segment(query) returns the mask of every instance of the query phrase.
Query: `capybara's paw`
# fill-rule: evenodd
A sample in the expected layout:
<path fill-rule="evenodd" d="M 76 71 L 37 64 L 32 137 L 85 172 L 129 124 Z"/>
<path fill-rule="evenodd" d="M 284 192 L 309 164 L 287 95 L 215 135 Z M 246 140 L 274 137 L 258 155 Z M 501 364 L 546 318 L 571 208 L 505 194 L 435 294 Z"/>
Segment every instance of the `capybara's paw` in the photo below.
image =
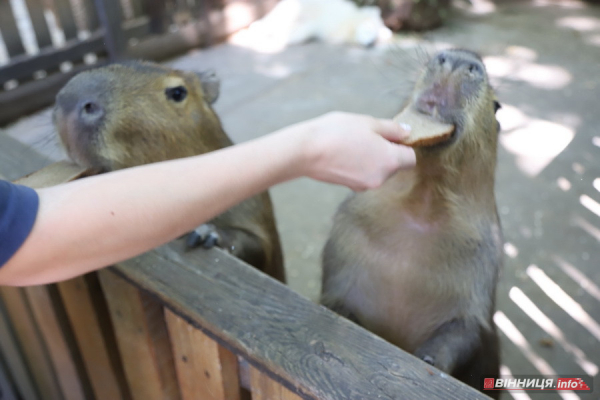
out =
<path fill-rule="evenodd" d="M 201 246 L 205 248 L 211 248 L 219 245 L 221 241 L 221 237 L 217 229 L 214 225 L 210 224 L 203 224 L 188 234 L 186 241 L 186 249 L 192 249 Z"/>

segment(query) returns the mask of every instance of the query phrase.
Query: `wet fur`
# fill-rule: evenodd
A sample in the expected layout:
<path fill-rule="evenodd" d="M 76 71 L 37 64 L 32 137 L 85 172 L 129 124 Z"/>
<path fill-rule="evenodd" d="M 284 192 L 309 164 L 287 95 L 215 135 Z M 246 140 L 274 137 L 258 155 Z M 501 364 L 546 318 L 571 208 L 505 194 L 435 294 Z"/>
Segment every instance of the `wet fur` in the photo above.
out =
<path fill-rule="evenodd" d="M 407 106 L 414 107 L 433 91 L 433 82 L 444 82 L 443 91 L 459 90 L 460 94 L 448 95 L 447 102 L 450 106 L 440 112 L 439 119 L 455 124 L 457 133 L 450 142 L 428 148 L 417 148 L 417 167 L 413 170 L 399 172 L 378 189 L 350 196 L 340 207 L 334 218 L 334 225 L 323 254 L 323 283 L 321 303 L 421 358 L 431 360 L 435 366 L 480 389 L 483 376 L 498 375 L 499 357 L 496 331 L 492 320 L 498 274 L 502 261 L 502 240 L 494 193 L 497 135 L 494 103 L 495 97 L 485 74 L 482 79 L 467 81 L 468 74 L 448 72 L 435 64 L 435 56 L 424 67 Z M 467 61 L 483 66 L 477 54 L 462 50 L 454 50 L 443 53 L 457 65 Z"/>

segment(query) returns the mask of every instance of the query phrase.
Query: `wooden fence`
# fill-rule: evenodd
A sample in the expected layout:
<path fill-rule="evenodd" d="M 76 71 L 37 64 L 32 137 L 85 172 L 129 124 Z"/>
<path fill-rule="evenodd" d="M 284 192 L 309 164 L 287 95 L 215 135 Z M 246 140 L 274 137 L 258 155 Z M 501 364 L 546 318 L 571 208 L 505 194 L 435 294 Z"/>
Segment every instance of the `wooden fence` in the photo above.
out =
<path fill-rule="evenodd" d="M 42 400 L 121 399 L 148 400 L 233 399 L 273 400 L 320 399 L 482 399 L 487 397 L 444 374 L 343 318 L 293 292 L 287 287 L 219 249 L 182 252 L 183 243 L 175 242 L 110 268 L 54 285 L 19 288 L 0 287 L 0 399 Z M 42 187 L 78 178 L 85 173 L 80 168 L 63 162 L 44 169 L 19 182 L 34 187 Z"/>
<path fill-rule="evenodd" d="M 22 9 L 17 13 L 9 0 L 0 0 L 0 35 L 8 58 L 3 66 L 0 62 L 0 127 L 18 117 L 52 104 L 56 93 L 71 76 L 85 69 L 123 58 L 135 58 L 159 60 L 174 56 L 192 48 L 210 45 L 247 26 L 270 10 L 278 0 L 13 0 L 13 4 L 22 4 L 26 9 L 26 14 Z"/>

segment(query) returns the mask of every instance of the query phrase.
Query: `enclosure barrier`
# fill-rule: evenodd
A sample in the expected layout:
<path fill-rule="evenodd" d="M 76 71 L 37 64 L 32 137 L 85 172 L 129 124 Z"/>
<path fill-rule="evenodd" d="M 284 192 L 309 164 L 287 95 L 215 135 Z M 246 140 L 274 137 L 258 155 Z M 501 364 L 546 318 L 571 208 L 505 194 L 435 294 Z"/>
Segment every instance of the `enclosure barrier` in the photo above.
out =
<path fill-rule="evenodd" d="M 86 69 L 124 58 L 160 60 L 178 55 L 190 49 L 210 45 L 243 28 L 264 15 L 276 4 L 277 0 L 12 0 L 0 0 L 0 126 L 21 116 L 52 104 L 56 93 L 73 75 Z M 24 10 L 14 5 L 23 4 Z"/>
<path fill-rule="evenodd" d="M 265 400 L 328 399 L 484 399 L 484 395 L 429 366 L 349 321 L 297 294 L 284 285 L 219 249 L 183 252 L 181 240 L 174 242 L 107 269 L 53 285 L 20 288 L 0 287 L 0 383 L 2 400 L 33 400 L 132 399 L 136 400 L 243 399 Z M 73 180 L 87 174 L 79 167 L 61 161 L 22 179 L 19 183 L 38 188 Z"/>

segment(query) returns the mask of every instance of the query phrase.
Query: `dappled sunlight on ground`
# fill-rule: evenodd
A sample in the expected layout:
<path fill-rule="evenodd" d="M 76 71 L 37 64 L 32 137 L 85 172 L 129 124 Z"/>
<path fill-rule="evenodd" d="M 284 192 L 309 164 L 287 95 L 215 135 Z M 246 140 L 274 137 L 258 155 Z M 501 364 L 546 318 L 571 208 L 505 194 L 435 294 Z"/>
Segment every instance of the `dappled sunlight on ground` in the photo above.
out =
<path fill-rule="evenodd" d="M 581 368 L 592 377 L 598 373 L 598 367 L 595 363 L 588 360 L 584 352 L 566 338 L 564 332 L 545 314 L 537 307 L 534 303 L 520 288 L 513 286 L 509 292 L 510 299 L 525 313 L 557 343 L 558 343 L 569 353 L 574 357 Z"/>
<path fill-rule="evenodd" d="M 573 76 L 565 68 L 555 65 L 547 65 L 536 63 L 537 53 L 531 49 L 517 46 L 511 46 L 506 49 L 505 55 L 501 56 L 490 56 L 483 58 L 489 74 L 492 79 L 504 78 L 514 81 L 520 81 L 539 88 L 554 90 L 563 88 L 571 82 Z"/>
<path fill-rule="evenodd" d="M 504 147 L 508 151 L 516 156 L 516 164 L 523 172 L 530 176 L 534 176 L 538 174 L 558 155 L 565 149 L 575 136 L 575 132 L 570 128 L 557 123 L 532 118 L 527 120 L 526 122 L 515 129 L 505 132 L 500 137 L 500 142 Z M 499 116 L 499 120 L 502 126 L 502 121 Z"/>

